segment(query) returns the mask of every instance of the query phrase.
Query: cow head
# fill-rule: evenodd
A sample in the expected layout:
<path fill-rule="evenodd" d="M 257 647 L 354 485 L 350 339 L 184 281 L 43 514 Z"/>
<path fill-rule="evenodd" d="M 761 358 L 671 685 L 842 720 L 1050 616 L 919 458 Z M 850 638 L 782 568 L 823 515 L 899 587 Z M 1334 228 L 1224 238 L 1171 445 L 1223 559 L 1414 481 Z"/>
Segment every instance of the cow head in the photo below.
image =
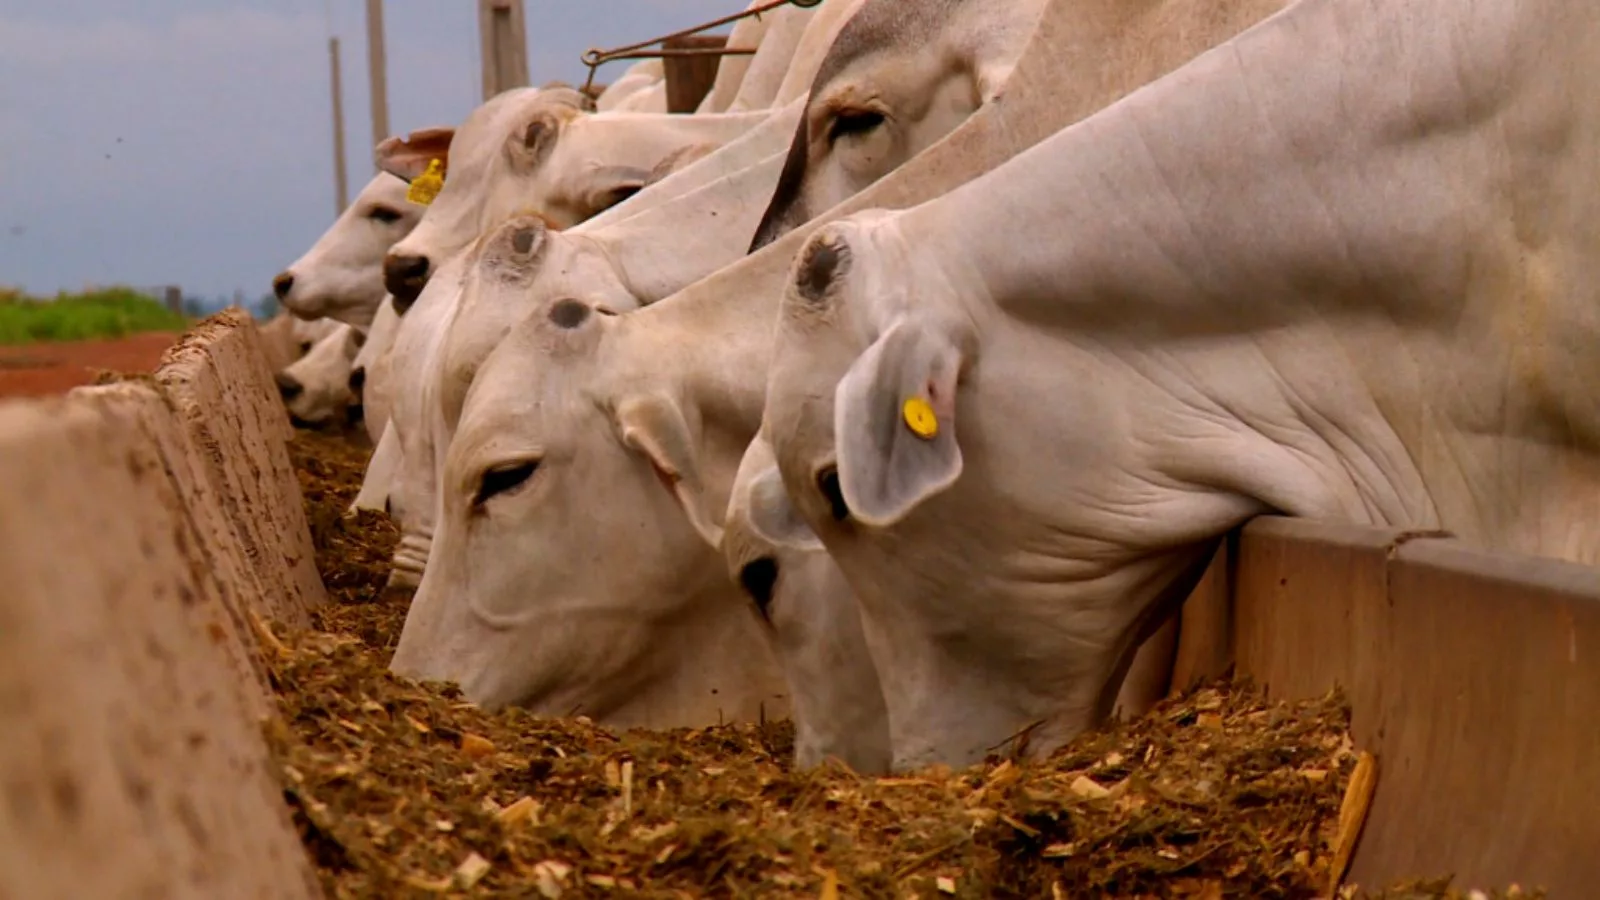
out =
<path fill-rule="evenodd" d="M 867 643 L 883 686 L 896 769 L 940 761 L 963 766 L 1027 733 L 1030 753 L 1048 750 L 1109 715 L 1136 649 L 1187 594 L 1210 556 L 1209 540 L 1259 505 L 1203 484 L 1186 484 L 1170 466 L 1195 422 L 1147 370 L 1132 372 L 1128 354 L 1029 328 L 998 313 L 985 283 L 930 232 L 912 230 L 915 214 L 872 211 L 819 228 L 797 254 L 779 315 L 763 425 L 783 486 L 751 491 L 749 527 L 776 545 L 810 549 L 820 540 L 856 594 Z"/>
<path fill-rule="evenodd" d="M 503 92 L 476 109 L 453 135 L 442 158 L 438 147 L 407 150 L 407 144 L 392 138 L 377 147 L 382 167 L 397 174 L 398 161 L 404 161 L 414 175 L 423 174 L 414 164 L 426 157 L 444 159 L 447 167 L 442 188 L 430 202 L 416 230 L 389 250 L 385 263 L 385 283 L 402 314 L 416 298 L 441 261 L 467 247 L 485 229 L 524 208 L 534 208 L 560 227 L 567 227 L 625 198 L 641 186 L 646 173 L 633 170 L 613 171 L 605 167 L 584 168 L 580 187 L 563 191 L 552 191 L 549 177 L 543 177 L 567 127 L 592 108 L 587 98 L 576 90 L 558 87 L 543 90 L 527 88 Z"/>
<path fill-rule="evenodd" d="M 444 464 L 439 519 L 424 581 L 412 606 L 392 665 L 402 674 L 458 680 L 471 701 L 492 707 L 512 703 L 566 715 L 576 708 L 605 721 L 707 722 L 755 715 L 758 700 L 771 715 L 780 705 L 781 679 L 756 630 L 758 625 L 723 574 L 716 550 L 726 498 L 709 488 L 731 480 L 736 450 L 707 461 L 696 452 L 694 439 L 705 425 L 691 406 L 669 392 L 639 388 L 629 355 L 610 349 L 636 313 L 616 316 L 565 296 L 534 310 L 491 352 L 475 376 Z"/>
<path fill-rule="evenodd" d="M 853 195 L 947 135 L 1000 90 L 1037 22 L 1044 0 L 989 5 L 970 0 L 867 0 L 840 32 L 819 67 L 776 189 L 749 248 L 752 252 Z"/>
<path fill-rule="evenodd" d="M 368 183 L 335 222 L 309 250 L 272 280 L 274 292 L 284 307 L 297 316 L 309 320 L 326 317 L 364 327 L 370 324 L 385 295 L 383 262 L 390 247 L 411 232 L 422 217 L 423 207 L 406 201 L 407 183 L 387 172 L 381 172 Z"/>
<path fill-rule="evenodd" d="M 352 362 L 366 339 L 361 332 L 349 324 L 342 324 L 317 342 L 311 351 L 275 376 L 281 395 L 293 421 L 298 425 L 313 427 L 329 425 L 343 426 L 355 424 L 362 416 L 361 384 L 352 380 Z"/>

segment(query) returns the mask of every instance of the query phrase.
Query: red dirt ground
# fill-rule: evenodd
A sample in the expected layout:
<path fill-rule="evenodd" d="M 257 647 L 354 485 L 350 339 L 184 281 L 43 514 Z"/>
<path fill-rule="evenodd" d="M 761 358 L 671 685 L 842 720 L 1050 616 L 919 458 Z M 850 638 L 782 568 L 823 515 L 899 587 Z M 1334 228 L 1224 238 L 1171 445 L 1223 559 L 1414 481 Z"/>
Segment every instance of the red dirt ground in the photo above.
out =
<path fill-rule="evenodd" d="M 73 387 L 92 383 L 95 376 L 94 368 L 130 373 L 153 372 L 162 354 L 179 336 L 171 333 L 145 333 L 118 339 L 71 342 L 44 342 L 20 346 L 0 346 L 0 397 L 23 397 L 59 394 Z"/>

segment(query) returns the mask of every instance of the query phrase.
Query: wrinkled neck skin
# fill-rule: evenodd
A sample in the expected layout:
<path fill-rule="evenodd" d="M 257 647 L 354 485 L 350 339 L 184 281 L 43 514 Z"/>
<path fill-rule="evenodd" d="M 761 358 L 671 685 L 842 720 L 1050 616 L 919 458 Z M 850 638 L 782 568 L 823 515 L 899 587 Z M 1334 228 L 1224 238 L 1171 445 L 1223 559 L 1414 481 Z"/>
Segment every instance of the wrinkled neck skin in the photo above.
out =
<path fill-rule="evenodd" d="M 721 146 L 737 139 L 764 122 L 772 113 L 767 109 L 746 112 L 700 115 L 616 112 L 583 116 L 572 120 L 564 129 L 556 145 L 552 162 L 563 157 L 573 160 L 576 172 L 599 158 L 609 165 L 634 167 L 648 170 L 669 153 L 689 144 L 709 143 Z"/>
<path fill-rule="evenodd" d="M 785 158 L 780 151 L 749 167 L 601 232 L 588 232 L 613 264 L 615 275 L 641 306 L 656 302 L 744 256 L 750 235 L 756 228 Z"/>
<path fill-rule="evenodd" d="M 803 100 L 776 109 L 759 111 L 766 118 L 706 156 L 671 174 L 621 203 L 607 209 L 574 227 L 586 231 L 610 227 L 655 209 L 697 189 L 716 183 L 785 149 L 803 107 Z"/>
<path fill-rule="evenodd" d="M 1600 563 L 1600 525 L 1595 524 L 1600 418 L 1585 397 L 1600 374 L 1596 234 L 1600 197 L 1593 189 L 1600 76 L 1600 13 L 1573 11 L 1551 0 L 1427 2 L 1385 7 L 1358 0 L 1305 0 L 1183 69 L 1013 160 L 1006 177 L 975 182 L 904 216 L 899 230 L 912 247 L 929 242 L 1008 317 L 1096 344 L 1202 416 L 1229 420 L 1278 464 L 1225 454 L 1201 463 L 1200 445 L 1172 446 L 1161 469 L 1172 477 L 1214 485 L 1285 513 L 1405 527 L 1443 527 L 1476 544 L 1516 552 Z M 1025 234 L 1015 222 L 1049 223 Z"/>
<path fill-rule="evenodd" d="M 711 457 L 715 497 L 707 500 L 717 520 L 723 516 L 739 462 L 760 425 L 766 384 L 752 374 L 766 371 L 773 346 L 772 323 L 782 291 L 786 260 L 763 249 L 762 253 L 721 269 L 667 299 L 620 318 L 608 345 L 608 361 L 615 370 L 613 392 L 667 390 L 700 428 L 696 448 Z M 663 357 L 660 347 L 673 347 L 672 355 Z"/>

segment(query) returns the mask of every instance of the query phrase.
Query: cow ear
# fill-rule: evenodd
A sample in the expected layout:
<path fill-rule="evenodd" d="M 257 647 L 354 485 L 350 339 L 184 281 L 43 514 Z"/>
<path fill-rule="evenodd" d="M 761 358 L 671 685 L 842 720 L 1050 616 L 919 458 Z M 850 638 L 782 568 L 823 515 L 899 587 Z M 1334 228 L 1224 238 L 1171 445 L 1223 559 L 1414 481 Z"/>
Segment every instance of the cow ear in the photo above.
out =
<path fill-rule="evenodd" d="M 900 520 L 920 503 L 953 485 L 962 471 L 963 459 L 956 437 L 955 394 L 961 362 L 960 349 L 946 337 L 902 319 L 894 323 L 854 363 L 837 386 L 835 398 L 835 433 L 839 487 L 851 517 L 869 526 L 886 527 Z"/>
<path fill-rule="evenodd" d="M 720 549 L 723 529 L 711 517 L 694 444 L 682 412 L 675 402 L 660 396 L 646 396 L 626 399 L 614 410 L 623 445 L 644 455 L 650 462 L 657 477 L 679 502 L 693 527 L 711 547 Z"/>
<path fill-rule="evenodd" d="M 782 482 L 777 466 L 769 466 L 748 481 L 747 516 L 751 530 L 763 540 L 776 546 L 810 551 L 823 550 L 823 544 L 807 524 L 798 514 Z"/>
<path fill-rule="evenodd" d="M 648 182 L 651 174 L 648 170 L 625 166 L 603 166 L 590 174 L 594 181 L 584 199 L 587 214 L 593 216 L 626 200 L 643 189 Z"/>
<path fill-rule="evenodd" d="M 375 160 L 379 169 L 409 182 L 423 174 L 432 160 L 439 159 L 443 170 L 448 170 L 448 156 L 455 129 L 451 127 L 431 127 L 412 132 L 404 138 L 392 136 L 385 139 L 375 147 Z"/>

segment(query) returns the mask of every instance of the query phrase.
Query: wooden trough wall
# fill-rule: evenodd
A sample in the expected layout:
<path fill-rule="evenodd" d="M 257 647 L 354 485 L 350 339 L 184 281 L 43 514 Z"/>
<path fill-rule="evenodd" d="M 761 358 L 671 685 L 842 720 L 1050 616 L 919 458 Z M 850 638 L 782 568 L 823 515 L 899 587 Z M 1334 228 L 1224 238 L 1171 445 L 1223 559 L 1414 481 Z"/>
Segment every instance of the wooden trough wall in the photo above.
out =
<path fill-rule="evenodd" d="M 0 735 L 0 898 L 316 898 L 322 894 L 283 804 L 258 725 L 272 707 L 255 633 L 262 618 L 300 624 L 325 599 L 285 442 L 290 433 L 252 320 L 233 309 L 196 326 L 167 356 L 154 378 L 75 390 L 66 399 L 0 404 Z M 1231 535 L 1185 610 L 1176 682 L 1217 672 L 1231 662 L 1279 697 L 1315 696 L 1343 684 L 1353 705 L 1355 741 L 1378 756 L 1378 789 L 1349 877 L 1363 884 L 1454 872 L 1459 883 L 1545 885 L 1555 897 L 1590 897 L 1600 873 L 1600 569 L 1471 551 L 1448 537 L 1264 518 Z"/>
<path fill-rule="evenodd" d="M 235 309 L 201 323 L 169 352 L 155 378 L 75 390 L 63 399 L 0 404 L 0 736 L 0 898 L 40 900 L 95 898 L 317 898 L 322 891 L 288 815 L 258 724 L 272 703 L 252 628 L 253 617 L 299 622 L 325 597 L 285 443 L 290 431 L 252 321 Z"/>
<path fill-rule="evenodd" d="M 1378 758 L 1378 788 L 1347 879 L 1376 885 L 1408 877 L 1455 874 L 1458 884 L 1544 886 L 1553 898 L 1600 897 L 1600 570 L 1568 563 L 1474 550 L 1441 533 L 1421 533 L 1270 517 L 1255 520 L 1225 541 L 1184 610 L 1174 688 L 1223 670 L 1229 662 L 1276 698 L 1315 697 L 1342 685 L 1352 706 L 1353 740 Z"/>

